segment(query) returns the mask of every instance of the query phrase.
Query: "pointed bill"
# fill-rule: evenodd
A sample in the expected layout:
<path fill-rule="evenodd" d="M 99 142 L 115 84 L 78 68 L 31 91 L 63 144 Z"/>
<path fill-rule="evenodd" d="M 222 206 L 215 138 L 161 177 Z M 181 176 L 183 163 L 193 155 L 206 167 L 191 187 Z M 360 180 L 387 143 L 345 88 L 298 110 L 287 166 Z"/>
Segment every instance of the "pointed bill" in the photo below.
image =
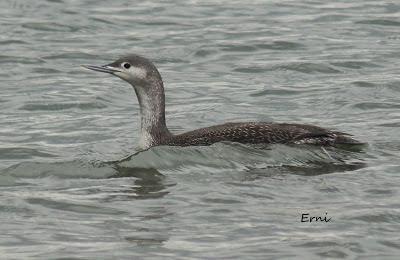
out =
<path fill-rule="evenodd" d="M 81 65 L 82 67 L 95 71 L 107 73 L 111 73 L 112 74 L 116 72 L 120 72 L 121 71 L 113 67 L 106 65 L 102 66 L 88 65 Z"/>

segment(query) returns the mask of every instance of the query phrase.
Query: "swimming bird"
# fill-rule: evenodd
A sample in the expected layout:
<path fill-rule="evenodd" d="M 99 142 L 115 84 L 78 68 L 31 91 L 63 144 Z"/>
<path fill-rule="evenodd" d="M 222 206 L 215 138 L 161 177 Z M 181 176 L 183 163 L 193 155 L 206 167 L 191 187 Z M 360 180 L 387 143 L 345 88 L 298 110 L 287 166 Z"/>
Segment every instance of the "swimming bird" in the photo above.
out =
<path fill-rule="evenodd" d="M 164 145 L 173 146 L 205 146 L 224 141 L 235 142 L 246 144 L 260 144 L 264 145 L 273 144 L 310 144 L 324 146 L 334 146 L 342 144 L 363 144 L 354 139 L 348 134 L 311 125 L 301 124 L 256 122 L 239 122 L 229 123 L 203 128 L 180 134 L 174 134 L 169 131 L 166 124 L 165 115 L 165 98 L 163 81 L 159 72 L 154 64 L 149 60 L 141 56 L 132 54 L 122 57 L 111 63 L 103 66 L 87 65 L 81 65 L 85 68 L 92 70 L 111 74 L 120 78 L 126 81 L 132 85 L 136 94 L 140 107 L 141 125 L 140 148 L 144 150 L 154 146 Z"/>

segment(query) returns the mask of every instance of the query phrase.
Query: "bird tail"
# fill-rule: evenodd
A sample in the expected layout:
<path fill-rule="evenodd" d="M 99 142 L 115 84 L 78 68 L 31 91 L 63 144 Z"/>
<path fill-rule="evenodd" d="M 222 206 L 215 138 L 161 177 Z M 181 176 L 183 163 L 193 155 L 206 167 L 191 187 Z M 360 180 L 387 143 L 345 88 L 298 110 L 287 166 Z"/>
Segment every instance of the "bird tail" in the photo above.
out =
<path fill-rule="evenodd" d="M 334 133 L 334 137 L 333 144 L 337 144 L 342 145 L 340 144 L 347 145 L 364 145 L 367 143 L 361 142 L 353 138 L 352 135 L 346 133 L 338 132 L 332 132 Z"/>

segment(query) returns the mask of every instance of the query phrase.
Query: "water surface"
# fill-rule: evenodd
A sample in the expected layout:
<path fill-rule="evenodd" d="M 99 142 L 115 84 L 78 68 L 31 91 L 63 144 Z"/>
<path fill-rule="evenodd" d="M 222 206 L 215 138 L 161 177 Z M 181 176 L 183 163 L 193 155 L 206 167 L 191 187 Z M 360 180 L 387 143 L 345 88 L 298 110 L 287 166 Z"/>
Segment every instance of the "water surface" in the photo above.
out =
<path fill-rule="evenodd" d="M 125 0 L 109 1 L 36 1 L 6 0 L 0 2 L 0 170 L 0 251 L 3 259 L 229 259 L 348 258 L 397 259 L 400 247 L 399 161 L 400 91 L 399 65 L 400 53 L 400 5 L 393 1 L 263 1 L 188 1 L 134 2 Z M 168 124 L 172 131 L 179 132 L 229 121 L 271 121 L 315 124 L 351 133 L 369 144 L 362 152 L 301 146 L 297 147 L 273 146 L 263 150 L 236 144 L 217 144 L 210 147 L 159 147 L 137 154 L 139 107 L 132 87 L 114 77 L 81 69 L 80 64 L 103 65 L 126 53 L 137 53 L 153 59 L 165 80 Z M 332 218 L 328 223 L 301 223 L 301 215 L 307 213 L 314 216 L 328 216 Z"/>

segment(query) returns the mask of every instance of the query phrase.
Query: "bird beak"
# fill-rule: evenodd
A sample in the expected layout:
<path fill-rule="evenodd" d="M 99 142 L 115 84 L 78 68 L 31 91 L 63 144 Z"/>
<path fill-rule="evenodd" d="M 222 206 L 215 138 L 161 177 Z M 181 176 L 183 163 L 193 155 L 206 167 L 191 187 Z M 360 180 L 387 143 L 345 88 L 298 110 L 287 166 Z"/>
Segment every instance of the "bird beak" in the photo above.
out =
<path fill-rule="evenodd" d="M 102 66 L 88 65 L 81 65 L 82 67 L 95 71 L 107 73 L 114 74 L 116 72 L 121 72 L 121 71 L 114 67 L 107 65 Z"/>

